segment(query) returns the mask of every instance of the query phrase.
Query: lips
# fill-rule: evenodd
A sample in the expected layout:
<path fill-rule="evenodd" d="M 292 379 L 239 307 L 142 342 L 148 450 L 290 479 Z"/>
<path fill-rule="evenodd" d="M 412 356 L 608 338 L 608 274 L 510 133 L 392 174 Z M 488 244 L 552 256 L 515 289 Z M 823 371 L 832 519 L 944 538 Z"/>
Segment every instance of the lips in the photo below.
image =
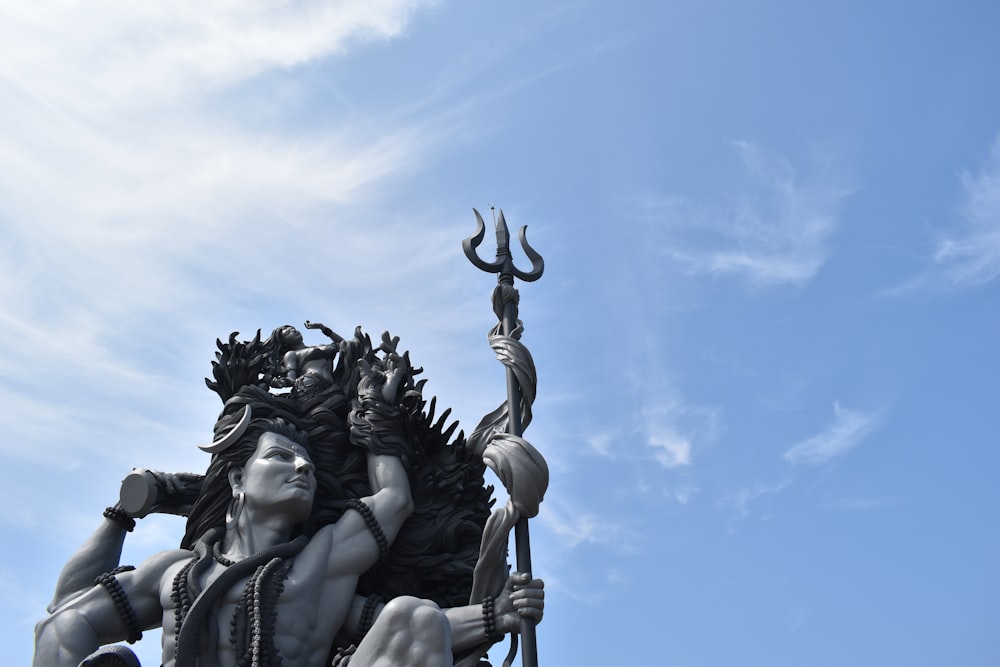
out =
<path fill-rule="evenodd" d="M 297 477 L 289 481 L 290 485 L 298 487 L 309 490 L 312 488 L 312 485 L 308 479 L 303 477 Z"/>

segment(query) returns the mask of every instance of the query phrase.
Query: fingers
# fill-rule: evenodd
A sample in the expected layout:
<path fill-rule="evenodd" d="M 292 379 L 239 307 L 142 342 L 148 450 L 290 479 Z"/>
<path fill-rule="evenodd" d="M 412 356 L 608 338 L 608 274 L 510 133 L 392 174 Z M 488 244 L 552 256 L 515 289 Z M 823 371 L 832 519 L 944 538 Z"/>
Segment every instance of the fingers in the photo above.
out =
<path fill-rule="evenodd" d="M 514 572 L 509 577 L 508 581 L 512 586 L 514 590 L 516 590 L 527 587 L 544 588 L 544 582 L 540 579 L 532 579 L 529 573 Z"/>
<path fill-rule="evenodd" d="M 530 599 L 535 598 L 540 599 L 544 599 L 544 583 L 540 580 L 533 580 L 528 584 L 521 586 L 516 586 L 511 594 L 511 598 L 515 600 L 520 599 Z"/>
<path fill-rule="evenodd" d="M 542 582 L 539 580 L 533 580 L 532 584 L 538 583 L 538 586 L 523 588 L 512 593 L 511 598 L 515 611 L 522 617 L 531 619 L 538 623 L 541 620 L 544 612 L 544 591 L 541 587 Z"/>
<path fill-rule="evenodd" d="M 398 336 L 390 336 L 389 332 L 385 331 L 382 335 L 382 341 L 380 347 L 384 352 L 390 353 L 395 353 L 397 345 L 400 339 Z"/>
<path fill-rule="evenodd" d="M 537 622 L 541 620 L 544 610 L 544 582 L 539 579 L 531 579 L 528 574 L 517 573 L 511 577 L 513 585 L 513 590 L 510 594 L 510 598 L 515 610 L 520 616 L 531 619 Z"/>

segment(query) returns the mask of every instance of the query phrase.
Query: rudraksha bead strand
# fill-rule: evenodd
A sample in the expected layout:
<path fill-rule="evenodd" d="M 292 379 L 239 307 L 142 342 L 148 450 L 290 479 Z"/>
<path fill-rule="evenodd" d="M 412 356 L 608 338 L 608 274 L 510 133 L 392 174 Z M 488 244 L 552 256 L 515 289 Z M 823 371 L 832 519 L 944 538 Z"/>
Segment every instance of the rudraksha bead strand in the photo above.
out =
<path fill-rule="evenodd" d="M 127 532 L 132 532 L 136 525 L 136 521 L 126 513 L 119 503 L 105 509 L 103 513 L 104 517 L 117 523 L 123 527 Z"/>
<path fill-rule="evenodd" d="M 485 638 L 492 644 L 503 640 L 503 635 L 497 632 L 495 612 L 495 596 L 489 595 L 483 599 L 482 608 L 484 631 Z"/>
<path fill-rule="evenodd" d="M 142 638 L 142 634 L 137 615 L 115 575 L 111 573 L 103 573 L 96 578 L 94 584 L 103 586 L 110 596 L 114 604 L 116 610 L 126 627 L 128 643 L 134 643 Z M 121 568 L 117 568 L 118 571 L 128 571 Z M 129 570 L 134 569 L 128 566 Z"/>
<path fill-rule="evenodd" d="M 377 519 L 372 511 L 365 503 L 358 499 L 352 499 L 347 502 L 348 507 L 352 508 L 359 512 L 377 543 L 379 551 L 379 557 L 378 562 L 383 562 L 388 555 L 389 549 L 389 543 Z"/>

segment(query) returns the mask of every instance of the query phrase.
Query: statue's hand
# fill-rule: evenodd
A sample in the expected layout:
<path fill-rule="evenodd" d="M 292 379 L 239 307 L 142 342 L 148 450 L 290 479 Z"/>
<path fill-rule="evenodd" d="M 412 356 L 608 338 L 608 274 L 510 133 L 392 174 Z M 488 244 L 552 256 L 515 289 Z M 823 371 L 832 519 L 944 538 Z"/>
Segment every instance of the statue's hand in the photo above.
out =
<path fill-rule="evenodd" d="M 496 622 L 498 631 L 505 634 L 518 631 L 522 617 L 532 619 L 537 623 L 541 621 L 544 609 L 544 582 L 539 579 L 531 579 L 528 574 L 518 573 L 513 573 L 508 579 L 501 594 L 496 599 Z"/>
<path fill-rule="evenodd" d="M 389 332 L 383 332 L 380 349 L 385 353 L 382 372 L 384 379 L 381 389 L 383 398 L 387 403 L 395 405 L 401 398 L 399 389 L 407 382 L 411 371 L 408 354 L 400 355 L 397 350 L 397 345 L 400 337 L 390 337 Z"/>
<path fill-rule="evenodd" d="M 193 485 L 199 490 L 205 476 L 199 474 L 183 472 L 169 474 L 159 473 L 156 471 L 151 471 L 158 483 L 162 484 L 167 494 L 172 496 L 189 492 Z"/>
<path fill-rule="evenodd" d="M 338 346 L 344 341 L 343 337 L 333 331 L 329 327 L 322 323 L 316 323 L 306 320 L 304 324 L 307 329 L 314 330 L 319 330 L 328 337 Z"/>

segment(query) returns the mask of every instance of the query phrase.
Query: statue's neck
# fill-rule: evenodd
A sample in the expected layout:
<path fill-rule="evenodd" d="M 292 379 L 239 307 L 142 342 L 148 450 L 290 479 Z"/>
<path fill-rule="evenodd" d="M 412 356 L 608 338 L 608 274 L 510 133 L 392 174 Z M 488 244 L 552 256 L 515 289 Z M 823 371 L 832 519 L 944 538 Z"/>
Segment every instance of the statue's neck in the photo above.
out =
<path fill-rule="evenodd" d="M 253 512 L 244 510 L 237 521 L 236 526 L 227 530 L 221 546 L 224 554 L 234 560 L 240 560 L 260 551 L 290 541 L 294 526 L 285 518 L 276 516 L 268 517 L 253 516 Z"/>

